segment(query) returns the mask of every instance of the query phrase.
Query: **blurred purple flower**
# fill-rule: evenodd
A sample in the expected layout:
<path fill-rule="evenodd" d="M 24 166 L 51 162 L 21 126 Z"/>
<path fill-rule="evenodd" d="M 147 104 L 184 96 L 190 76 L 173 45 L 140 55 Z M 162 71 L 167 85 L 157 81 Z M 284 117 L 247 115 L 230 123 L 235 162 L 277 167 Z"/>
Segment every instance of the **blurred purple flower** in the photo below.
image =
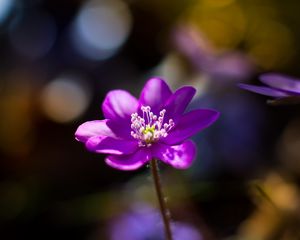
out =
<path fill-rule="evenodd" d="M 197 161 L 193 166 L 193 170 L 189 172 L 197 179 L 203 179 L 222 172 L 228 172 L 235 175 L 244 177 L 254 171 L 259 165 L 264 163 L 263 155 L 265 150 L 263 143 L 266 141 L 266 127 L 264 106 L 255 101 L 249 96 L 240 91 L 238 88 L 229 88 L 222 91 L 210 92 L 204 94 L 195 99 L 189 107 L 194 108 L 202 108 L 204 105 L 210 108 L 217 109 L 222 113 L 222 117 L 218 120 L 218 124 L 208 129 L 202 134 L 196 135 L 193 139 L 201 150 L 201 161 Z M 248 115 L 251 111 L 251 116 Z"/>
<path fill-rule="evenodd" d="M 77 140 L 85 143 L 87 149 L 93 152 L 100 153 L 109 154 L 105 160 L 107 164 L 120 170 L 133 170 L 140 167 L 155 157 L 172 166 L 179 169 L 187 169 L 192 163 L 196 154 L 196 148 L 194 143 L 188 138 L 212 124 L 219 116 L 218 112 L 213 110 L 203 109 L 194 110 L 187 113 L 183 113 L 196 92 L 193 87 L 187 86 L 181 88 L 172 93 L 168 85 L 161 78 L 151 78 L 145 85 L 138 100 L 125 90 L 115 90 L 108 92 L 102 105 L 102 109 L 105 119 L 86 122 L 79 126 L 75 134 Z"/>
<path fill-rule="evenodd" d="M 163 223 L 162 223 L 159 212 L 156 211 L 152 208 L 146 205 L 139 204 L 135 206 L 132 210 L 116 219 L 112 222 L 109 228 L 109 235 L 111 240 L 163 240 L 165 236 L 164 235 Z M 171 227 L 174 240 L 181 240 L 185 239 L 190 240 L 201 240 L 203 239 L 200 233 L 193 227 L 187 224 L 183 223 L 176 222 L 172 222 Z"/>
<path fill-rule="evenodd" d="M 258 86 L 246 84 L 238 84 L 239 87 L 246 90 L 260 94 L 268 96 L 274 97 L 276 101 L 272 101 L 275 103 L 286 102 L 286 103 L 291 102 L 298 102 L 299 104 L 300 98 L 300 80 L 298 79 L 283 75 L 272 73 L 267 73 L 269 74 L 264 74 L 259 77 L 260 81 L 268 86 Z"/>
<path fill-rule="evenodd" d="M 220 54 L 216 52 L 209 42 L 201 32 L 196 30 L 192 27 L 185 26 L 181 26 L 175 30 L 174 39 L 175 44 L 178 50 L 188 58 L 197 70 L 208 75 L 214 79 L 237 80 L 243 80 L 248 78 L 254 71 L 254 65 L 250 59 L 244 54 L 240 52 L 236 51 L 228 51 Z"/>

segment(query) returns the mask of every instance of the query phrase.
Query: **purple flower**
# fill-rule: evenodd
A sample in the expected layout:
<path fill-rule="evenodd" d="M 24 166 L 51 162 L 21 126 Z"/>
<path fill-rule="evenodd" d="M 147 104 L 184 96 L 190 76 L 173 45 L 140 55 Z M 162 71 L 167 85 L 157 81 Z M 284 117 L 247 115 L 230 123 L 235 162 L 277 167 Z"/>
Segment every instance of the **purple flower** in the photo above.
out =
<path fill-rule="evenodd" d="M 218 118 L 219 114 L 217 111 L 205 109 L 194 110 L 187 113 L 184 112 L 196 91 L 193 87 L 187 86 L 181 88 L 172 93 L 168 85 L 161 78 L 151 78 L 145 85 L 138 100 L 125 90 L 114 90 L 109 92 L 106 96 L 102 105 L 102 109 L 105 119 L 86 122 L 79 126 L 75 134 L 76 139 L 84 143 L 88 150 L 98 153 L 108 154 L 105 160 L 107 164 L 120 170 L 133 170 L 142 166 L 154 158 L 159 159 L 172 166 L 179 169 L 184 169 L 189 167 L 194 159 L 196 154 L 196 148 L 194 143 L 188 138 L 212 124 Z"/>
<path fill-rule="evenodd" d="M 174 36 L 174 42 L 177 48 L 181 53 L 187 57 L 197 70 L 208 75 L 213 79 L 232 80 L 243 80 L 248 78 L 254 71 L 255 67 L 250 58 L 241 52 L 237 51 L 227 51 L 222 53 L 218 53 L 210 43 L 203 33 L 190 26 L 182 26 L 175 29 Z"/>
<path fill-rule="evenodd" d="M 264 74 L 259 77 L 260 81 L 268 86 L 258 86 L 246 84 L 239 84 L 238 86 L 243 89 L 260 94 L 273 97 L 277 100 L 283 100 L 286 102 L 290 102 L 291 100 L 294 102 L 299 102 L 300 98 L 300 83 L 299 79 L 296 79 L 291 77 L 278 74 L 271 73 L 267 74 Z"/>
<path fill-rule="evenodd" d="M 112 221 L 109 227 L 109 235 L 111 240 L 120 240 L 118 239 L 127 240 L 161 240 L 165 239 L 164 234 L 163 224 L 159 213 L 154 209 L 144 204 L 136 204 L 131 210 L 123 214 L 117 218 Z M 173 238 L 175 240 L 181 240 L 185 239 L 190 240 L 202 240 L 203 238 L 199 232 L 192 226 L 188 224 L 184 223 L 176 222 L 172 222 L 171 226 Z"/>

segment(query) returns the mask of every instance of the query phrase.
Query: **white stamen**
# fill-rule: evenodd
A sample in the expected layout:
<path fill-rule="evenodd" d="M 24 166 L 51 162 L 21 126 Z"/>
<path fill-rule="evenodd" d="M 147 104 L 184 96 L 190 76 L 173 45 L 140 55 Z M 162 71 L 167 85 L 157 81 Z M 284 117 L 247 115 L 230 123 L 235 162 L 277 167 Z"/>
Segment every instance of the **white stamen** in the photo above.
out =
<path fill-rule="evenodd" d="M 169 131 L 175 126 L 174 121 L 171 119 L 164 123 L 164 119 L 166 111 L 165 109 L 161 110 L 159 114 L 159 117 L 152 112 L 150 106 L 142 106 L 141 109 L 143 113 L 143 117 L 141 117 L 136 113 L 131 114 L 131 136 L 139 141 L 139 146 L 151 146 L 152 143 L 157 141 L 161 138 L 167 136 Z"/>

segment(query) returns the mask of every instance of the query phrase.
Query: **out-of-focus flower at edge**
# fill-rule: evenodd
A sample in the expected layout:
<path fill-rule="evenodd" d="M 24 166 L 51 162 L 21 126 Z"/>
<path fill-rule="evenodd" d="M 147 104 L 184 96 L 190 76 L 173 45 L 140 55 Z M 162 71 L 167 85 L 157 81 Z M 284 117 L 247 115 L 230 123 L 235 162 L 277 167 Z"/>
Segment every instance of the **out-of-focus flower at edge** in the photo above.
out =
<path fill-rule="evenodd" d="M 174 32 L 174 41 L 175 45 L 180 52 L 186 57 L 197 70 L 213 79 L 230 80 L 244 80 L 248 78 L 255 71 L 255 67 L 252 61 L 246 55 L 241 52 L 237 51 L 226 51 L 222 53 L 218 53 L 201 32 L 193 27 L 189 26 L 182 26 L 176 28 Z"/>
<path fill-rule="evenodd" d="M 201 149 L 201 161 L 195 162 L 193 169 L 195 178 L 212 175 L 225 170 L 232 173 L 245 176 L 251 172 L 264 162 L 261 153 L 265 150 L 262 148 L 264 140 L 264 132 L 266 128 L 265 113 L 263 110 L 264 105 L 260 104 L 247 95 L 242 93 L 238 88 L 233 87 L 224 92 L 219 91 L 213 92 L 207 92 L 196 98 L 190 106 L 192 108 L 199 108 L 206 106 L 209 108 L 218 109 L 222 114 L 222 118 L 218 119 L 218 124 L 208 129 L 203 134 L 195 136 L 193 140 L 197 143 L 198 149 Z M 248 124 L 239 124 L 246 121 Z M 249 118 L 249 110 L 252 114 Z"/>
<path fill-rule="evenodd" d="M 219 116 L 219 112 L 207 109 L 199 109 L 184 113 L 186 108 L 196 92 L 193 87 L 187 86 L 180 88 L 173 93 L 165 82 L 159 78 L 151 78 L 145 85 L 138 100 L 128 92 L 123 90 L 114 90 L 109 92 L 106 96 L 102 105 L 102 109 L 105 119 L 86 122 L 79 126 L 75 134 L 76 139 L 84 143 L 88 150 L 98 153 L 109 154 L 105 160 L 107 164 L 120 170 L 134 170 L 142 166 L 154 158 L 161 160 L 167 164 L 179 169 L 186 169 L 191 165 L 196 155 L 196 146 L 191 140 L 187 140 L 188 138 L 212 124 Z"/>
<path fill-rule="evenodd" d="M 206 36 L 196 27 L 185 24 L 175 28 L 174 39 L 175 46 L 191 64 L 196 75 L 188 76 L 186 79 L 198 89 L 197 93 L 199 94 L 190 107 L 195 108 L 202 108 L 204 105 L 210 108 L 217 109 L 222 112 L 222 117 L 217 126 L 209 129 L 202 135 L 194 138 L 203 153 L 202 160 L 196 163 L 194 169 L 200 170 L 201 174 L 197 171 L 195 175 L 203 175 L 215 173 L 222 168 L 226 167 L 230 171 L 240 174 L 244 174 L 253 170 L 258 163 L 260 158 L 258 151 L 261 145 L 257 139 L 261 139 L 261 132 L 256 129 L 263 129 L 263 112 L 260 106 L 239 91 L 240 90 L 234 88 L 233 81 L 247 81 L 256 71 L 256 66 L 252 59 L 242 52 L 237 50 L 229 50 L 220 51 L 214 47 Z M 250 108 L 254 114 L 249 118 L 248 112 Z M 247 119 L 247 125 L 239 124 Z M 218 151 L 216 151 L 210 146 L 217 146 Z M 218 159 L 223 159 L 219 163 Z"/>
<path fill-rule="evenodd" d="M 148 239 L 159 240 L 163 240 L 164 238 L 163 225 L 160 219 L 159 212 L 156 211 L 149 206 L 141 204 L 137 204 L 132 210 L 124 214 L 112 221 L 109 227 L 109 235 L 111 240 L 144 240 Z M 181 240 L 185 239 L 192 240 L 199 240 L 203 239 L 201 235 L 195 228 L 188 224 L 176 222 L 172 222 L 171 225 L 174 240 Z"/>
<path fill-rule="evenodd" d="M 239 84 L 238 86 L 243 89 L 260 94 L 273 97 L 276 99 L 269 102 L 274 104 L 289 103 L 300 103 L 300 83 L 299 79 L 296 79 L 288 76 L 277 74 L 271 73 L 267 73 L 269 74 L 264 74 L 259 77 L 260 81 L 268 86 L 258 86 L 247 84 Z"/>

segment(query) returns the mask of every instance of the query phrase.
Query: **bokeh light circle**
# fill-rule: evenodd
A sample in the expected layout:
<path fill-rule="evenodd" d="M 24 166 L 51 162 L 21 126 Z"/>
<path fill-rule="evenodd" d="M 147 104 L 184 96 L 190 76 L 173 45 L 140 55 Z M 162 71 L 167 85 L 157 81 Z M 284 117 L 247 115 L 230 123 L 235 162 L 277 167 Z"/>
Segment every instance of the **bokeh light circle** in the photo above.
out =
<path fill-rule="evenodd" d="M 0 23 L 4 22 L 10 14 L 15 4 L 15 1 L 13 0 L 0 0 Z"/>
<path fill-rule="evenodd" d="M 62 123 L 69 122 L 77 118 L 85 111 L 89 104 L 91 97 L 91 93 L 89 88 L 82 79 L 75 75 L 62 75 L 52 81 L 46 85 L 41 94 L 41 106 L 43 111 L 47 117 L 56 122 Z"/>
<path fill-rule="evenodd" d="M 37 59 L 42 57 L 46 55 L 50 50 L 54 43 L 56 39 L 57 33 L 57 27 L 54 18 L 48 14 L 38 11 L 40 12 L 33 12 L 25 16 L 19 20 L 20 22 L 16 23 L 14 27 L 10 29 L 9 37 L 12 45 L 17 52 L 21 55 L 27 58 L 32 59 Z"/>
<path fill-rule="evenodd" d="M 101 0 L 93 0 L 84 4 L 75 20 L 72 30 L 72 39 L 75 47 L 80 54 L 85 57 L 94 60 L 103 60 L 113 56 L 124 43 L 128 36 L 131 28 L 131 17 L 130 12 L 126 4 L 119 0 L 113 0 L 109 1 Z"/>

